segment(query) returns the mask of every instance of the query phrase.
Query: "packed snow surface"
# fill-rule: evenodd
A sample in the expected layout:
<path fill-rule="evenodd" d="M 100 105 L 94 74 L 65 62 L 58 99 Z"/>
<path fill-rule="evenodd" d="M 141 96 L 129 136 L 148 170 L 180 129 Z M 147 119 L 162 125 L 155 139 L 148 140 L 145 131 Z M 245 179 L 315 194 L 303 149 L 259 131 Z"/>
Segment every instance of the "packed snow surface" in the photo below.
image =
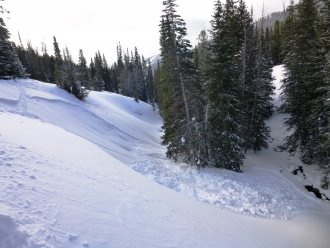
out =
<path fill-rule="evenodd" d="M 248 154 L 242 173 L 209 168 L 200 169 L 171 161 L 165 157 L 166 148 L 160 145 L 162 119 L 148 104 L 115 94 L 104 92 L 91 92 L 85 102 L 81 102 L 66 92 L 53 85 L 31 80 L 0 81 L 0 247 L 198 247 L 327 247 L 330 243 L 329 233 L 330 229 L 329 203 L 318 199 L 304 189 L 303 184 L 318 184 L 319 174 L 317 167 L 305 168 L 305 178 L 290 174 L 291 167 L 299 165 L 298 155 L 278 151 L 277 147 L 287 133 L 283 125 L 284 114 L 275 114 L 267 123 L 272 128 L 270 148 L 256 154 Z M 280 80 L 283 68 L 279 66 L 274 68 L 275 84 L 277 88 L 274 104 L 279 107 Z"/>

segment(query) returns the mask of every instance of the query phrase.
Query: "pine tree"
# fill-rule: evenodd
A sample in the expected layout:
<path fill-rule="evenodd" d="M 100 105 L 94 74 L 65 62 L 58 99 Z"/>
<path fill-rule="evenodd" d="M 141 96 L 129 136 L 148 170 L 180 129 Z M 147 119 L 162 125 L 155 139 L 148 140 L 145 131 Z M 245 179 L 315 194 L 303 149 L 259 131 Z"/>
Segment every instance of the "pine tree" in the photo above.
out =
<path fill-rule="evenodd" d="M 322 151 L 319 162 L 320 166 L 322 170 L 323 176 L 321 180 L 321 186 L 326 189 L 329 187 L 330 181 L 330 113 L 330 49 L 330 0 L 323 0 L 322 3 L 320 13 L 320 18 L 318 30 L 322 45 L 325 56 L 324 73 L 324 86 L 319 89 L 321 95 L 319 100 L 323 103 L 319 106 L 323 106 L 319 112 L 319 119 L 321 123 L 318 128 L 319 130 L 321 139 L 320 144 L 320 150 Z"/>
<path fill-rule="evenodd" d="M 250 89 L 254 94 L 252 103 L 250 111 L 251 115 L 249 119 L 249 126 L 247 139 L 245 140 L 246 144 L 245 149 L 253 149 L 253 151 L 258 151 L 269 146 L 267 141 L 270 137 L 270 128 L 266 126 L 265 121 L 271 116 L 272 112 L 273 105 L 271 103 L 274 87 L 272 84 L 273 79 L 272 74 L 272 69 L 273 65 L 271 56 L 269 48 L 267 42 L 264 41 L 264 33 L 260 29 L 258 49 L 257 68 L 257 72 L 255 80 L 253 85 Z"/>
<path fill-rule="evenodd" d="M 91 61 L 89 67 L 89 71 L 91 79 L 92 81 L 95 76 L 96 71 L 95 70 L 95 65 L 93 60 L 91 57 Z M 91 80 L 91 90 L 94 90 L 94 86 Z"/>
<path fill-rule="evenodd" d="M 164 127 L 163 144 L 167 146 L 167 156 L 176 159 L 181 156 L 185 162 L 195 164 L 202 165 L 206 165 L 205 146 L 203 128 L 203 114 L 201 111 L 201 94 L 200 83 L 196 73 L 196 69 L 192 62 L 193 55 L 190 42 L 185 38 L 186 34 L 185 22 L 176 12 L 177 5 L 175 0 L 168 0 L 163 2 L 164 8 L 160 28 L 160 39 L 162 66 L 161 67 L 161 93 L 164 122 L 163 129 Z"/>
<path fill-rule="evenodd" d="M 55 83 L 55 79 L 54 75 L 55 71 L 54 73 L 55 67 L 55 58 L 53 54 L 50 55 L 49 64 L 50 80 L 51 83 Z"/>
<path fill-rule="evenodd" d="M 149 64 L 147 69 L 146 84 L 147 82 L 148 96 L 149 102 L 152 106 L 154 111 L 155 111 L 156 93 L 154 78 L 152 70 L 150 63 Z"/>
<path fill-rule="evenodd" d="M 79 51 L 79 56 L 77 74 L 77 79 L 80 85 L 86 89 L 86 90 L 90 90 L 91 88 L 91 79 L 89 71 L 87 66 L 87 62 L 84 56 L 83 51 L 81 48 Z"/>
<path fill-rule="evenodd" d="M 64 65 L 63 64 L 63 60 L 59 46 L 58 42 L 57 41 L 55 36 L 53 36 L 53 41 L 54 55 L 56 63 L 57 64 L 60 66 Z"/>
<path fill-rule="evenodd" d="M 114 80 L 115 90 L 120 94 L 122 94 L 123 90 L 123 85 L 122 80 L 123 82 L 124 65 L 122 52 L 122 48 L 120 43 L 118 44 L 117 45 L 117 62 L 114 67 L 113 70 Z"/>
<path fill-rule="evenodd" d="M 165 132 L 163 137 L 163 144 L 167 145 L 167 156 L 176 159 L 183 151 L 184 140 L 182 137 L 186 130 L 178 130 L 181 123 L 180 129 L 183 129 L 184 124 L 183 121 L 187 122 L 187 117 L 185 117 L 185 112 L 182 108 L 184 107 L 182 96 L 185 92 L 181 93 L 181 90 L 178 84 L 173 83 L 181 81 L 176 59 L 176 40 L 175 33 L 174 18 L 178 18 L 175 9 L 177 6 L 174 1 L 168 1 L 163 3 L 166 7 L 166 11 L 162 18 L 160 33 L 161 57 L 162 61 L 161 76 L 161 84 L 162 100 L 164 123 L 163 127 Z"/>
<path fill-rule="evenodd" d="M 94 78 L 93 76 L 92 78 L 93 90 L 98 91 L 102 91 L 104 88 L 104 82 L 103 76 L 102 58 L 99 51 L 97 52 L 96 53 L 94 58 L 95 72 Z"/>
<path fill-rule="evenodd" d="M 198 44 L 195 49 L 194 56 L 194 57 L 197 61 L 196 60 L 195 65 L 198 69 L 199 73 L 203 79 L 205 79 L 206 69 L 207 71 L 208 61 L 210 56 L 208 48 L 209 43 L 209 39 L 206 31 L 204 30 L 202 30 L 199 35 L 197 39 L 198 40 Z"/>
<path fill-rule="evenodd" d="M 120 82 L 121 94 L 126 95 L 124 96 L 134 97 L 136 101 L 138 100 L 136 85 L 133 84 L 133 54 L 130 55 L 128 49 L 127 50 L 125 54 L 124 52 L 123 59 L 123 68 L 121 72 Z"/>
<path fill-rule="evenodd" d="M 241 146 L 242 142 L 239 133 L 239 98 L 240 92 L 238 76 L 234 59 L 237 53 L 238 41 L 234 34 L 238 27 L 234 27 L 237 19 L 235 6 L 233 1 L 227 0 L 224 8 L 220 1 L 216 1 L 214 11 L 213 18 L 211 22 L 211 38 L 210 51 L 211 55 L 209 68 L 208 70 L 207 99 L 209 103 L 208 125 L 209 129 L 210 145 L 210 152 L 211 162 L 213 166 L 232 170 L 239 171 L 243 162 L 244 152 Z"/>
<path fill-rule="evenodd" d="M 48 82 L 49 83 L 53 82 L 52 67 L 51 58 L 48 53 L 47 48 L 45 43 L 42 43 L 42 51 L 41 64 L 42 72 L 44 80 L 44 82 Z"/>
<path fill-rule="evenodd" d="M 147 97 L 147 90 L 144 73 L 143 70 L 143 62 L 140 56 L 136 47 L 135 47 L 134 51 L 133 66 L 132 70 L 133 78 L 133 83 L 134 93 L 135 91 L 137 95 L 136 95 L 138 99 L 143 101 L 146 102 L 147 102 L 148 98 Z"/>
<path fill-rule="evenodd" d="M 30 78 L 41 81 L 45 81 L 45 78 L 43 74 L 41 61 L 40 59 L 40 55 L 38 49 L 39 48 L 34 48 L 33 49 L 32 44 L 29 40 L 27 43 L 27 47 L 25 55 L 26 55 L 27 67 L 28 72 L 30 76 Z"/>
<path fill-rule="evenodd" d="M 282 46 L 281 42 L 280 23 L 277 19 L 274 26 L 271 48 L 272 57 L 274 65 L 279 65 L 281 62 L 282 64 L 281 54 L 281 50 Z"/>
<path fill-rule="evenodd" d="M 9 40 L 10 36 L 10 34 L 6 27 L 5 23 L 2 17 L 0 17 L 0 79 L 20 78 L 24 78 L 28 76 L 27 75 L 25 69 L 22 64 L 12 44 Z M 0 13 L 10 13 L 2 6 L 0 6 Z"/>
<path fill-rule="evenodd" d="M 299 96 L 301 88 L 299 86 L 297 82 L 298 80 L 299 71 L 297 58 L 295 56 L 296 52 L 296 47 L 295 40 L 297 35 L 296 32 L 296 18 L 295 13 L 296 9 L 293 0 L 291 0 L 289 5 L 287 11 L 288 16 L 285 22 L 285 30 L 283 47 L 284 59 L 284 65 L 285 69 L 284 78 L 282 82 L 282 89 L 281 98 L 284 102 L 280 108 L 279 111 L 290 114 L 290 118 L 285 121 L 285 124 L 290 128 L 294 128 L 296 124 L 299 120 L 300 115 L 301 115 L 299 107 L 301 104 L 300 98 L 294 96 Z M 299 137 L 299 129 L 297 129 L 296 132 L 289 136 L 286 140 L 285 146 L 290 152 L 296 150 Z"/>
<path fill-rule="evenodd" d="M 19 40 L 20 42 L 18 46 L 16 46 L 16 52 L 20 60 L 21 61 L 24 68 L 27 68 L 26 53 L 25 49 L 20 36 L 20 35 L 19 31 L 18 34 Z"/>
<path fill-rule="evenodd" d="M 241 113 L 242 117 L 241 128 L 241 134 L 244 140 L 244 147 L 245 153 L 248 149 L 252 149 L 255 152 L 268 147 L 268 143 L 267 141 L 270 136 L 270 128 L 266 126 L 265 121 L 272 113 L 272 106 L 271 102 L 274 88 L 272 84 L 272 69 L 273 65 L 270 52 L 269 31 L 264 34 L 263 23 L 261 20 L 261 27 L 254 30 L 254 26 L 251 17 L 246 19 L 246 24 L 244 44 L 242 51 L 242 92 L 241 103 L 242 109 Z"/>
<path fill-rule="evenodd" d="M 63 88 L 65 87 L 64 83 L 63 72 L 63 59 L 60 51 L 58 42 L 57 41 L 55 36 L 53 36 L 53 40 L 54 56 L 54 82 L 58 87 Z"/>
<path fill-rule="evenodd" d="M 141 55 L 141 68 L 142 72 L 141 76 L 143 81 L 143 93 L 145 100 L 145 102 L 150 102 L 148 92 L 148 87 L 147 80 L 148 68 L 147 63 L 143 55 Z"/>
<path fill-rule="evenodd" d="M 72 56 L 71 55 L 67 47 L 66 46 L 63 50 L 63 68 L 62 66 L 63 72 L 63 83 L 62 88 L 66 90 L 68 92 L 72 94 L 75 85 L 76 79 L 76 70 L 75 65 L 73 62 Z"/>
<path fill-rule="evenodd" d="M 161 88 L 161 69 L 160 64 L 158 59 L 157 64 L 157 66 L 154 72 L 154 76 L 155 94 L 155 101 L 158 105 L 159 111 L 159 113 L 162 117 L 162 98 L 161 93 L 162 95 Z"/>
<path fill-rule="evenodd" d="M 115 91 L 114 90 L 114 88 L 112 80 L 111 71 L 109 67 L 106 59 L 103 53 L 102 58 L 102 62 L 103 76 L 104 86 L 104 90 L 111 92 Z"/>

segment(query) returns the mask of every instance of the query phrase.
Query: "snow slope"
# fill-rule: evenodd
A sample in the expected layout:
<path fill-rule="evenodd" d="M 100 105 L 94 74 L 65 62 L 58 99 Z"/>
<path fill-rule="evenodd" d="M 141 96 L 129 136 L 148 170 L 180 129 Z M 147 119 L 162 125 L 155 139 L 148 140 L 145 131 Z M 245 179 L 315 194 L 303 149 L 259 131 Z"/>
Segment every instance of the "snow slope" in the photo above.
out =
<path fill-rule="evenodd" d="M 290 153 L 283 151 L 278 147 L 283 144 L 284 137 L 290 133 L 283 124 L 284 120 L 287 116 L 283 114 L 274 112 L 276 113 L 267 121 L 267 125 L 271 128 L 271 136 L 272 138 L 269 142 L 269 149 L 263 150 L 256 154 L 249 154 L 245 162 L 246 167 L 246 171 L 254 170 L 262 168 L 269 170 L 282 171 L 281 175 L 293 184 L 298 190 L 306 193 L 305 185 L 313 185 L 321 190 L 319 192 L 326 194 L 330 199 L 330 190 L 322 190 L 320 187 L 321 174 L 317 165 L 307 166 L 302 163 L 299 158 L 299 153 Z M 276 96 L 273 102 L 276 111 L 281 104 L 282 103 L 279 97 L 281 84 L 280 80 L 282 76 L 283 68 L 282 66 L 276 66 L 273 73 L 277 79 L 274 82 L 276 88 L 275 92 Z M 304 175 L 299 172 L 296 176 L 292 174 L 293 170 L 298 168 L 298 166 L 302 166 L 304 170 Z M 314 197 L 316 196 L 312 193 L 307 193 Z"/>
<path fill-rule="evenodd" d="M 281 124 L 284 116 L 275 114 L 269 122 L 274 140 L 268 149 L 257 154 L 249 154 L 245 162 L 244 173 L 235 173 L 224 170 L 190 168 L 183 164 L 175 164 L 164 156 L 165 147 L 159 146 L 162 120 L 147 104 L 115 94 L 92 92 L 85 102 L 81 102 L 55 86 L 31 80 L 0 81 L 0 247 L 235 247 L 328 247 L 330 226 L 329 203 L 317 199 L 303 188 L 305 182 L 291 174 L 292 161 L 299 163 L 297 158 L 284 152 L 280 153 L 273 150 L 280 142 L 285 132 Z M 316 181 L 318 173 L 306 168 L 307 180 Z M 275 67 L 276 83 L 278 87 L 282 68 Z"/>
<path fill-rule="evenodd" d="M 160 54 L 156 54 L 158 55 L 155 55 L 146 59 L 147 64 L 150 64 L 153 69 L 156 69 L 158 65 L 158 63 L 161 63 L 161 58 Z"/>

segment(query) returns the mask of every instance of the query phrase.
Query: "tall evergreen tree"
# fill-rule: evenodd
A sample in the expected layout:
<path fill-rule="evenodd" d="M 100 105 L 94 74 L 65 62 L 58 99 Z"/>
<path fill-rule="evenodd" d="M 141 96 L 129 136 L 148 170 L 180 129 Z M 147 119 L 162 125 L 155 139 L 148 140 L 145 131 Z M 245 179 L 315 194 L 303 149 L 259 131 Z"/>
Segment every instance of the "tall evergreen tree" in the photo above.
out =
<path fill-rule="evenodd" d="M 154 71 L 154 76 L 155 94 L 155 101 L 158 105 L 159 109 L 159 113 L 162 117 L 162 105 L 161 88 L 161 69 L 160 64 L 158 59 L 157 64 L 157 66 L 155 70 Z"/>
<path fill-rule="evenodd" d="M 207 69 L 208 63 L 209 58 L 210 56 L 208 48 L 209 42 L 209 38 L 206 31 L 204 30 L 202 30 L 198 36 L 197 41 L 198 39 L 198 44 L 195 49 L 194 56 L 195 60 L 198 60 L 194 63 L 197 68 L 202 78 L 205 80 L 205 74 Z"/>
<path fill-rule="evenodd" d="M 34 48 L 33 49 L 32 44 L 29 40 L 27 43 L 27 48 L 25 54 L 27 62 L 27 68 L 29 75 L 30 73 L 30 78 L 42 81 L 45 81 L 45 77 L 44 77 L 42 69 L 42 65 L 40 55 L 38 49 L 39 48 Z"/>
<path fill-rule="evenodd" d="M 0 17 L 0 79 L 20 78 L 24 78 L 28 76 L 27 75 L 25 69 L 22 64 L 12 44 L 9 40 L 10 36 L 10 34 L 6 27 L 5 23 L 2 17 Z M 0 12 L 1 14 L 6 13 L 10 13 L 2 6 L 0 6 Z"/>
<path fill-rule="evenodd" d="M 322 5 L 321 5 L 319 26 L 318 30 L 322 45 L 325 56 L 324 73 L 324 86 L 319 89 L 321 94 L 320 99 L 319 99 L 322 103 L 323 108 L 319 112 L 319 118 L 322 125 L 319 126 L 319 130 L 321 138 L 320 147 L 322 151 L 322 158 L 319 162 L 321 168 L 323 173 L 323 176 L 321 180 L 321 186 L 326 189 L 329 187 L 330 183 L 330 0 L 322 0 Z"/>
<path fill-rule="evenodd" d="M 155 110 L 156 94 L 155 83 L 153 74 L 152 69 L 150 63 L 149 64 L 147 69 L 146 84 L 147 82 L 148 95 L 149 103 L 152 105 L 153 109 L 154 110 Z"/>
<path fill-rule="evenodd" d="M 95 65 L 93 60 L 91 57 L 91 61 L 89 65 L 89 71 L 91 79 L 92 80 L 95 76 Z M 93 89 L 93 85 L 91 82 L 91 89 Z"/>
<path fill-rule="evenodd" d="M 80 85 L 86 89 L 89 90 L 91 89 L 91 79 L 89 70 L 88 70 L 86 58 L 84 56 L 83 51 L 81 48 L 79 51 L 79 56 L 77 74 L 77 79 Z"/>
<path fill-rule="evenodd" d="M 243 46 L 241 50 L 242 65 L 241 80 L 242 84 L 241 101 L 241 136 L 244 141 L 244 147 L 245 153 L 249 148 L 256 152 L 269 146 L 267 141 L 270 136 L 270 128 L 266 126 L 265 121 L 272 113 L 272 106 L 271 102 L 274 88 L 272 84 L 272 69 L 273 65 L 270 51 L 269 32 L 268 28 L 264 33 L 262 18 L 260 28 L 255 28 L 253 22 L 252 17 L 247 17 L 245 24 L 245 36 Z"/>
<path fill-rule="evenodd" d="M 98 91 L 102 91 L 104 88 L 104 80 L 103 76 L 104 76 L 102 64 L 102 58 L 99 51 L 97 52 L 96 53 L 94 59 L 95 70 L 95 74 L 93 78 L 92 77 L 93 90 Z"/>
<path fill-rule="evenodd" d="M 27 66 L 26 53 L 25 48 L 21 39 L 20 33 L 18 31 L 19 43 L 20 41 L 19 45 L 16 46 L 16 52 L 20 60 L 21 61 L 24 68 L 27 68 Z"/>
<path fill-rule="evenodd" d="M 185 22 L 176 12 L 177 5 L 175 0 L 168 0 L 163 2 L 164 7 L 161 24 L 160 35 L 161 57 L 162 61 L 161 72 L 161 89 L 164 126 L 163 144 L 167 146 L 167 156 L 176 159 L 182 156 L 184 162 L 202 165 L 206 165 L 206 149 L 204 140 L 203 125 L 203 114 L 201 111 L 201 94 L 200 83 L 196 73 L 196 69 L 192 62 L 192 54 L 190 41 L 185 38 L 186 34 Z"/>
<path fill-rule="evenodd" d="M 274 28 L 272 38 L 271 49 L 272 57 L 274 65 L 278 65 L 282 62 L 281 53 L 282 48 L 281 39 L 280 27 L 280 23 L 277 19 L 274 26 Z"/>
<path fill-rule="evenodd" d="M 133 66 L 132 70 L 133 76 L 133 84 L 134 92 L 137 92 L 136 97 L 140 100 L 147 102 L 147 91 L 145 79 L 143 69 L 143 62 L 140 56 L 136 47 L 135 47 L 134 51 Z"/>
<path fill-rule="evenodd" d="M 240 89 L 237 71 L 235 68 L 235 56 L 238 52 L 237 48 L 238 44 L 237 37 L 234 36 L 236 27 L 234 29 L 236 14 L 236 8 L 232 0 L 227 0 L 224 8 L 220 1 L 216 1 L 214 11 L 213 18 L 211 22 L 211 38 L 210 51 L 211 55 L 210 62 L 210 66 L 208 71 L 207 98 L 209 105 L 209 111 L 208 122 L 210 138 L 210 153 L 212 166 L 224 168 L 236 171 L 240 171 L 244 156 L 244 152 L 241 145 L 242 141 L 239 134 L 239 103 Z"/>
<path fill-rule="evenodd" d="M 72 94 L 73 93 L 73 89 L 75 85 L 76 79 L 77 81 L 76 74 L 76 70 L 75 65 L 72 58 L 71 53 L 70 53 L 68 48 L 66 46 L 63 50 L 63 68 L 62 66 L 63 74 L 63 86 L 62 88 Z"/>
<path fill-rule="evenodd" d="M 104 86 L 104 90 L 111 92 L 115 91 L 114 90 L 113 84 L 112 80 L 111 71 L 108 64 L 106 59 L 103 53 L 102 58 L 102 62 L 103 76 Z"/>
<path fill-rule="evenodd" d="M 41 65 L 43 77 L 45 81 L 43 82 L 47 82 L 49 83 L 53 82 L 53 67 L 52 63 L 51 58 L 48 53 L 47 48 L 45 43 L 43 41 L 42 45 L 42 49 Z"/>
<path fill-rule="evenodd" d="M 54 56 L 54 82 L 58 87 L 63 88 L 65 87 L 64 83 L 63 72 L 63 60 L 59 46 L 55 36 L 53 36 L 53 40 Z"/>
<path fill-rule="evenodd" d="M 123 81 L 124 67 L 123 54 L 121 44 L 119 44 L 121 43 L 117 44 L 117 62 L 114 68 L 113 75 L 114 73 L 114 80 L 115 88 L 117 89 L 116 93 L 117 92 L 121 94 L 123 93 Z"/>

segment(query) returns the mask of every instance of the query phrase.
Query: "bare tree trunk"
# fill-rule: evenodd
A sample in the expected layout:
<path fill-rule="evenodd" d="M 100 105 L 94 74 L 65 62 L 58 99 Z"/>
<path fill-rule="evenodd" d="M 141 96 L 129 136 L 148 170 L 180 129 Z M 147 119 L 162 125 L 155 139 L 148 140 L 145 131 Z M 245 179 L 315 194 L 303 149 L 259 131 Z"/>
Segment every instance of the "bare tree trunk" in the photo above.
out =
<path fill-rule="evenodd" d="M 257 90 L 259 86 L 260 82 L 260 71 L 261 61 L 262 39 L 263 29 L 264 11 L 264 5 L 262 11 L 262 12 L 260 32 L 258 46 L 258 51 L 257 70 L 257 84 L 255 88 L 253 105 L 252 112 L 252 113 L 249 126 L 247 132 L 247 140 L 250 140 L 251 131 L 255 115 L 256 110 L 257 96 Z M 245 154 L 247 151 L 248 141 L 247 143 L 246 141 L 245 148 Z"/>
<path fill-rule="evenodd" d="M 183 96 L 183 97 L 185 108 L 187 120 L 188 124 L 191 121 L 190 116 L 188 104 L 187 100 L 187 96 L 186 95 L 184 82 L 181 72 L 179 72 L 180 79 L 180 83 Z M 176 55 L 177 65 L 179 69 L 180 63 L 179 64 L 179 59 L 178 55 Z"/>
<path fill-rule="evenodd" d="M 210 155 L 211 150 L 209 150 L 209 146 L 210 147 L 208 135 L 207 136 L 209 125 L 208 127 L 209 122 L 208 124 L 209 112 L 209 103 L 207 103 L 205 114 L 205 118 L 204 121 L 205 125 L 204 126 L 205 140 L 206 152 L 206 156 L 208 160 L 209 161 L 211 157 Z"/>
<path fill-rule="evenodd" d="M 185 90 L 184 80 L 182 76 L 182 73 L 179 71 L 179 72 L 180 84 L 183 96 L 183 99 L 185 107 L 186 115 L 188 124 L 191 121 L 190 116 L 189 110 L 186 93 Z M 181 70 L 180 69 L 180 60 L 178 55 L 177 52 L 176 37 L 175 30 L 173 30 L 173 41 L 175 52 L 177 66 L 178 70 Z M 172 23 L 174 23 L 174 19 L 171 15 Z"/>
<path fill-rule="evenodd" d="M 242 68 L 242 99 L 244 99 L 245 83 L 246 64 L 246 53 L 247 39 L 246 28 L 244 28 L 244 47 L 243 51 Z"/>
<path fill-rule="evenodd" d="M 242 87 L 241 104 L 242 104 L 241 108 L 241 112 L 242 116 L 241 123 L 243 123 L 244 115 L 244 99 L 245 87 L 245 83 L 246 65 L 246 51 L 247 41 L 246 28 L 244 28 L 244 48 L 242 52 L 243 53 L 242 64 Z"/>

